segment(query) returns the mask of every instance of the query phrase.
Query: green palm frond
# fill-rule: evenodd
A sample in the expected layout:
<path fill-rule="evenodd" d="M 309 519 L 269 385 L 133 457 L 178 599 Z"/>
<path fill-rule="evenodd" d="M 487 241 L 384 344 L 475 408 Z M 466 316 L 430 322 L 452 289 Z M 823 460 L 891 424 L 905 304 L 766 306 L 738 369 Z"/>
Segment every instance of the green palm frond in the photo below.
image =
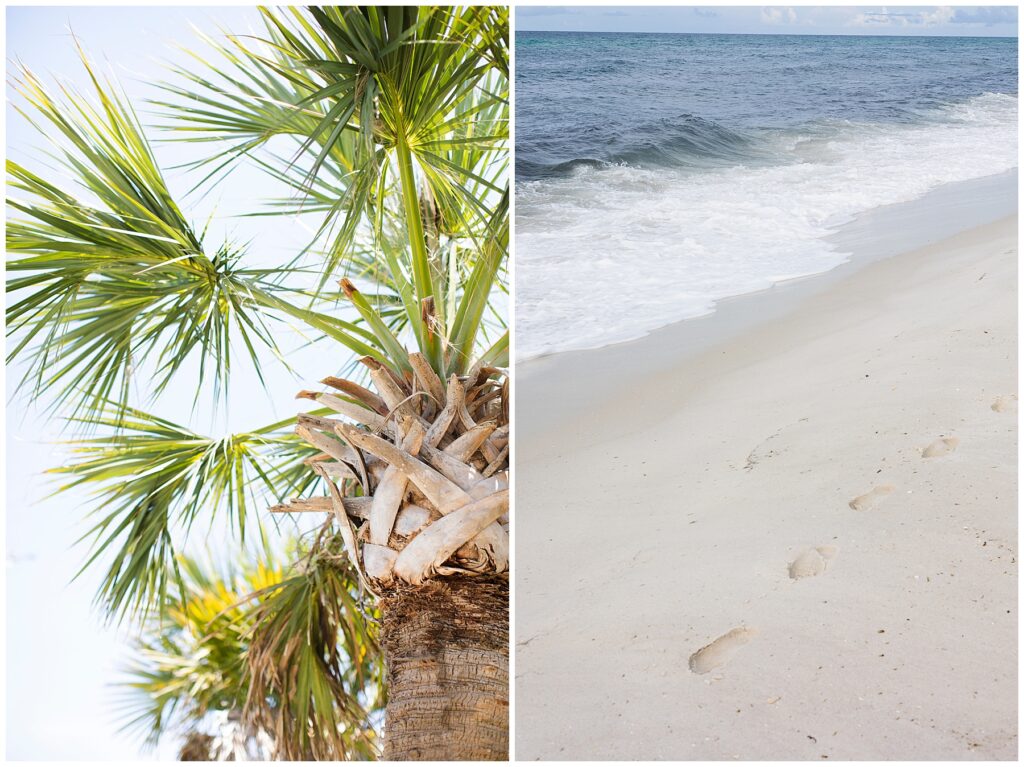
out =
<path fill-rule="evenodd" d="M 159 83 L 166 97 L 151 100 L 170 119 L 157 125 L 159 129 L 192 142 L 211 143 L 224 148 L 196 163 L 200 166 L 216 166 L 198 183 L 197 187 L 235 160 L 279 136 L 305 137 L 311 134 L 323 117 L 321 111 L 303 104 L 308 94 L 286 75 L 278 74 L 273 64 L 274 46 L 222 32 L 216 40 L 196 29 L 197 40 L 205 45 L 207 53 L 183 49 L 198 67 L 175 65 L 167 67 L 174 79 Z M 339 151 L 333 157 L 344 165 L 350 153 Z"/>
<path fill-rule="evenodd" d="M 110 412 L 94 422 L 106 433 L 70 442 L 72 460 L 50 472 L 67 479 L 57 492 L 72 488 L 92 488 L 98 520 L 83 537 L 93 540 L 92 550 L 82 569 L 110 558 L 97 598 L 110 615 L 145 614 L 151 606 L 173 598 L 172 585 L 184 589 L 174 561 L 195 521 L 202 518 L 211 525 L 218 514 L 227 514 L 229 530 L 244 541 L 252 510 L 262 510 L 278 499 L 308 490 L 317 480 L 301 462 L 315 454 L 292 433 L 290 420 L 215 440 L 142 411 L 130 408 Z"/>
<path fill-rule="evenodd" d="M 161 611 L 147 622 L 122 684 L 121 707 L 126 720 L 125 729 L 142 733 L 151 745 L 168 733 L 206 735 L 203 741 L 223 758 L 288 758 L 284 755 L 313 756 L 309 743 L 300 743 L 305 728 L 298 726 L 281 688 L 264 673 L 267 665 L 290 679 L 309 680 L 310 691 L 330 686 L 332 698 L 310 712 L 314 726 L 336 734 L 336 756 L 372 758 L 377 754 L 376 731 L 384 698 L 381 658 L 373 626 L 358 599 L 356 573 L 331 561 L 325 550 L 294 548 L 297 564 L 284 566 L 273 555 L 241 556 L 225 567 L 188 557 L 178 558 L 185 585 L 184 601 L 166 600 Z M 293 652 L 296 639 L 303 640 L 308 631 L 316 637 L 326 662 L 305 676 L 301 670 L 307 659 Z M 280 609 L 292 609 L 295 596 L 300 599 L 298 619 L 284 626 L 271 626 Z M 319 605 L 338 597 L 337 607 L 313 615 L 315 625 L 309 626 L 309 605 Z M 291 632 L 279 647 L 266 641 L 272 631 Z M 244 711 L 249 699 L 260 700 L 256 710 Z M 231 738 L 223 730 L 242 731 L 244 738 Z M 249 661 L 255 655 L 259 664 L 254 674 Z M 231 752 L 241 744 L 244 753 Z M 319 538 L 314 546 L 326 545 Z"/>
<path fill-rule="evenodd" d="M 200 357 L 201 379 L 210 365 L 216 387 L 226 381 L 231 365 L 231 340 L 240 339 L 259 374 L 262 349 L 277 355 L 273 337 L 250 294 L 267 273 L 239 268 L 239 253 L 226 245 L 208 255 L 201 240 L 175 203 L 130 105 L 111 83 L 101 83 L 83 53 L 82 60 L 95 88 L 96 104 L 64 85 L 56 96 L 26 69 L 13 82 L 27 105 L 21 112 L 43 133 L 55 136 L 59 168 L 78 184 L 68 189 L 8 160 L 9 206 L 19 215 L 7 220 L 8 292 L 14 295 L 7 312 L 8 334 L 14 338 L 8 361 L 24 356 L 29 366 L 23 385 L 33 393 L 54 392 L 56 405 L 67 404 L 75 415 L 85 418 L 104 410 L 107 400 L 127 404 L 133 374 L 145 370 L 156 394 L 164 389 L 195 351 Z"/>
<path fill-rule="evenodd" d="M 316 41 L 302 42 L 273 11 L 261 9 L 266 26 L 263 39 L 223 34 L 217 40 L 200 34 L 205 51 L 186 51 L 200 67 L 196 69 L 179 66 L 169 67 L 174 79 L 160 84 L 166 96 L 152 101 L 167 118 L 160 126 L 174 136 L 190 142 L 215 143 L 219 149 L 213 154 L 196 162 L 196 166 L 213 166 L 197 187 L 241 157 L 249 157 L 271 176 L 309 198 L 296 206 L 278 205 L 265 213 L 329 211 L 332 215 L 343 209 L 353 186 L 361 199 L 367 198 L 361 171 L 369 158 L 363 151 L 363 142 L 355 127 L 335 135 L 331 146 L 317 154 L 326 172 L 320 180 L 303 160 L 304 151 L 315 143 L 326 115 L 324 105 L 310 98 L 323 83 L 309 80 L 294 63 L 296 48 L 307 55 L 319 58 L 329 55 L 327 48 L 315 48 Z M 262 156 L 254 151 L 282 138 L 293 157 L 287 159 L 270 150 Z M 354 215 L 352 225 L 358 224 L 359 215 Z"/>
<path fill-rule="evenodd" d="M 451 372 L 465 372 L 472 363 L 484 308 L 478 300 L 485 284 L 484 305 L 507 252 L 508 136 L 507 10 L 492 8 L 313 7 L 262 11 L 266 29 L 261 40 L 230 38 L 214 45 L 218 77 L 186 73 L 187 84 L 166 87 L 171 97 L 160 104 L 191 140 L 231 139 L 234 156 L 244 154 L 301 195 L 296 204 L 271 207 L 269 211 L 318 211 L 326 215 L 318 235 L 331 232 L 325 256 L 324 282 L 368 240 L 373 242 L 384 294 L 401 303 L 403 316 L 372 316 L 361 306 L 359 313 L 382 354 L 374 355 L 401 375 L 405 361 L 403 332 L 412 333 L 412 341 L 443 379 Z M 290 159 L 260 148 L 274 137 L 288 135 L 298 148 Z M 241 69 L 249 75 L 238 87 L 231 73 Z M 395 232 L 400 233 L 405 244 L 394 247 Z M 223 150 L 208 161 L 223 161 Z M 251 106 L 236 109 L 239 98 Z"/>
<path fill-rule="evenodd" d="M 129 679 L 123 683 L 127 693 L 121 705 L 129 718 L 123 728 L 143 732 L 148 743 L 154 744 L 165 732 L 196 727 L 210 711 L 241 711 L 247 694 L 245 655 L 245 624 L 247 609 L 242 597 L 278 583 L 283 579 L 283 571 L 270 560 L 247 562 L 236 572 L 218 573 L 212 565 L 201 565 L 198 560 L 181 556 L 178 562 L 185 586 L 182 600 L 165 600 L 160 611 L 147 622 L 128 669 Z"/>
<path fill-rule="evenodd" d="M 479 46 L 482 56 L 507 79 L 509 78 L 509 35 L 510 31 L 509 18 L 509 6 L 502 6 L 474 6 L 475 12 L 486 17 L 480 21 L 481 36 Z"/>
<path fill-rule="evenodd" d="M 374 731 L 386 700 L 385 678 L 376 628 L 377 611 L 364 605 L 357 572 L 346 556 L 340 535 L 320 536 L 290 576 L 261 597 L 252 614 L 253 627 L 248 657 L 251 686 L 245 714 L 253 722 L 273 722 L 279 758 L 291 760 L 375 759 L 377 752 Z"/>
<path fill-rule="evenodd" d="M 241 266 L 241 253 L 225 244 L 209 254 L 173 199 L 132 109 L 111 83 L 100 83 L 83 53 L 82 59 L 95 87 L 99 108 L 66 86 L 60 86 L 61 97 L 53 96 L 32 73 L 24 70 L 14 83 L 34 115 L 66 140 L 58 143 L 57 162 L 77 186 L 66 189 L 9 160 L 9 207 L 21 215 L 7 220 L 8 292 L 14 297 L 7 311 L 8 335 L 12 340 L 7 363 L 21 358 L 28 366 L 21 387 L 35 398 L 50 392 L 54 407 L 64 406 L 84 424 L 107 414 L 109 401 L 127 406 L 132 381 L 148 380 L 150 396 L 162 393 L 190 358 L 199 357 L 199 384 L 207 382 L 207 367 L 212 367 L 214 391 L 222 390 L 231 369 L 233 344 L 240 343 L 260 380 L 267 353 L 286 365 L 275 342 L 274 326 L 291 320 L 344 344 L 362 355 L 380 355 L 374 334 L 356 324 L 293 303 L 298 294 L 281 283 L 295 268 L 249 269 Z"/>

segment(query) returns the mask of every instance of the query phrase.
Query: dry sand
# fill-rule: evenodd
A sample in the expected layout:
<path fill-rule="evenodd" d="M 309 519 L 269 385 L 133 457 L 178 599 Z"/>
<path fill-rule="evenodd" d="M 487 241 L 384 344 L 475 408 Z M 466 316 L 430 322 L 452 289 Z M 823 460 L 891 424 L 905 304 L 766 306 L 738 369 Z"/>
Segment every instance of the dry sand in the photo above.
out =
<path fill-rule="evenodd" d="M 526 364 L 516 400 L 516 757 L 523 759 L 1014 759 L 1017 753 L 1016 216 L 865 267 L 795 300 L 756 327 L 688 356 L 652 338 L 577 356 L 574 362 Z M 582 373 L 593 377 L 599 393 L 566 400 Z"/>

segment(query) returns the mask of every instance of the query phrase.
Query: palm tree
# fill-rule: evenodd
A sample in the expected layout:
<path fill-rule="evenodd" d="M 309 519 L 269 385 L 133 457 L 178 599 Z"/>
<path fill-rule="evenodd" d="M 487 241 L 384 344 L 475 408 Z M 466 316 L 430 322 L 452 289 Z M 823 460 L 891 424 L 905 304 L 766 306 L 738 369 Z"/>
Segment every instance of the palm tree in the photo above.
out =
<path fill-rule="evenodd" d="M 285 615 L 301 622 L 308 640 L 300 650 L 315 660 L 326 658 L 325 676 L 337 687 L 330 696 L 334 704 L 313 713 L 321 719 L 315 731 L 335 735 L 336 744 L 323 754 L 343 753 L 356 758 L 376 758 L 378 750 L 375 728 L 385 700 L 382 663 L 374 621 L 352 620 L 348 603 L 359 598 L 355 569 L 340 554 L 339 540 L 305 549 L 297 541 L 292 553 L 302 565 L 290 571 L 271 555 L 240 557 L 226 568 L 190 557 L 178 557 L 185 586 L 184 600 L 169 598 L 149 617 L 128 668 L 123 706 L 130 718 L 125 728 L 141 730 L 152 745 L 169 732 L 181 738 L 179 758 L 188 761 L 238 761 L 315 758 L 324 736 L 305 750 L 289 736 L 287 722 L 294 714 L 281 681 L 254 680 L 254 666 L 246 661 L 250 654 L 267 657 L 275 639 L 264 618 L 269 615 Z M 246 716 L 245 705 L 253 690 L 271 691 L 260 718 Z"/>
<path fill-rule="evenodd" d="M 177 556 L 194 521 L 225 515 L 241 540 L 258 504 L 273 498 L 276 512 L 326 514 L 335 534 L 319 536 L 309 555 L 335 557 L 325 541 L 339 541 L 361 587 L 379 609 L 388 688 L 383 755 L 391 759 L 505 759 L 508 755 L 508 568 L 509 340 L 502 309 L 508 234 L 508 35 L 507 8 L 330 8 L 262 10 L 266 30 L 258 38 L 207 39 L 211 51 L 164 85 L 162 131 L 216 150 L 196 165 L 204 189 L 242 162 L 253 162 L 293 192 L 260 213 L 317 215 L 322 220 L 309 247 L 273 268 L 248 267 L 245 250 L 229 244 L 209 246 L 172 197 L 132 105 L 84 60 L 97 97 L 92 101 L 65 85 L 55 95 L 27 70 L 14 80 L 26 115 L 59 144 L 57 158 L 79 187 L 72 189 L 9 161 L 8 231 L 11 352 L 28 367 L 21 387 L 88 433 L 73 446 L 80 458 L 59 468 L 73 486 L 96 486 L 98 499 L 88 567 L 107 562 L 99 600 L 109 615 L 141 620 L 171 599 L 188 604 Z M 246 651 L 250 688 L 243 711 L 250 724 L 277 720 L 276 742 L 281 754 L 343 759 L 351 749 L 337 733 L 353 723 L 343 700 L 359 698 L 333 678 L 331 642 L 314 645 L 294 610 L 332 595 L 343 602 L 336 621 L 357 620 L 358 606 L 345 589 L 308 585 L 279 588 L 272 605 L 254 616 L 254 643 Z M 362 376 L 328 369 L 323 391 L 301 391 L 318 408 L 297 418 L 214 440 L 132 406 L 132 388 L 149 383 L 152 397 L 182 382 L 186 360 L 199 360 L 201 390 L 211 371 L 216 396 L 226 398 L 233 348 L 241 347 L 258 377 L 268 364 L 288 364 L 276 330 L 297 327 L 328 356 L 340 344 L 362 364 Z"/>

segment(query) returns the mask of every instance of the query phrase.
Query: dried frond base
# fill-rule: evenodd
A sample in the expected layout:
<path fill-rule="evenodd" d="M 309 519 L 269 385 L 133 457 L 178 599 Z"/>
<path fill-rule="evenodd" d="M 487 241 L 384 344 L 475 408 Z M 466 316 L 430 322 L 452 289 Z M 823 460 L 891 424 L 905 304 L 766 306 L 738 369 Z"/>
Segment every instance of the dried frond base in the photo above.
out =
<path fill-rule="evenodd" d="M 399 375 L 373 358 L 363 358 L 377 392 L 332 376 L 323 382 L 339 393 L 300 392 L 299 396 L 316 401 L 337 413 L 340 419 L 300 414 L 295 433 L 320 452 L 309 465 L 326 482 L 330 496 L 297 500 L 272 508 L 276 512 L 328 510 L 334 513 L 349 553 L 368 586 L 376 592 L 397 583 L 420 584 L 439 576 L 500 574 L 508 571 L 509 451 L 509 386 L 506 371 L 477 366 L 466 376 L 451 375 L 445 386 L 420 354 L 409 354 L 408 371 Z"/>

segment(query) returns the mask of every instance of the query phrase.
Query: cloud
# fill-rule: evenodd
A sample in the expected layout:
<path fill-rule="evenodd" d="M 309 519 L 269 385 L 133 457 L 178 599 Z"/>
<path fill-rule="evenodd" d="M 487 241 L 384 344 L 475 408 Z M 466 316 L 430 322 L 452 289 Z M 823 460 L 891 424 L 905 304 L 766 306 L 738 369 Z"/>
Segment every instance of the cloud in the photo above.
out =
<path fill-rule="evenodd" d="M 887 12 L 863 12 L 854 16 L 847 24 L 854 26 L 905 26 L 907 22 L 902 14 L 891 14 Z"/>
<path fill-rule="evenodd" d="M 1014 6 L 1001 6 L 997 7 L 984 7 L 958 8 L 952 19 L 952 23 L 979 24 L 990 26 L 997 24 L 1016 24 L 1018 20 L 1018 9 Z"/>
<path fill-rule="evenodd" d="M 578 9 L 561 6 L 517 6 L 516 11 L 517 17 L 541 17 L 567 15 L 579 13 Z"/>
<path fill-rule="evenodd" d="M 796 22 L 796 11 L 791 7 L 780 8 L 776 7 L 767 7 L 761 9 L 761 21 L 766 24 L 790 24 Z"/>
<path fill-rule="evenodd" d="M 913 25 L 928 26 L 950 22 L 956 13 L 951 7 L 939 7 L 934 9 L 911 12 L 903 12 L 889 11 L 886 7 L 879 11 L 865 11 L 854 16 L 850 23 L 857 26 L 889 26 L 904 27 Z"/>
<path fill-rule="evenodd" d="M 973 24 L 991 26 L 998 24 L 1017 24 L 1017 7 L 988 7 L 954 8 L 941 6 L 916 10 L 904 9 L 899 11 L 883 8 L 879 10 L 863 11 L 852 17 L 848 24 L 855 26 L 894 27 L 931 27 L 949 24 Z"/>

